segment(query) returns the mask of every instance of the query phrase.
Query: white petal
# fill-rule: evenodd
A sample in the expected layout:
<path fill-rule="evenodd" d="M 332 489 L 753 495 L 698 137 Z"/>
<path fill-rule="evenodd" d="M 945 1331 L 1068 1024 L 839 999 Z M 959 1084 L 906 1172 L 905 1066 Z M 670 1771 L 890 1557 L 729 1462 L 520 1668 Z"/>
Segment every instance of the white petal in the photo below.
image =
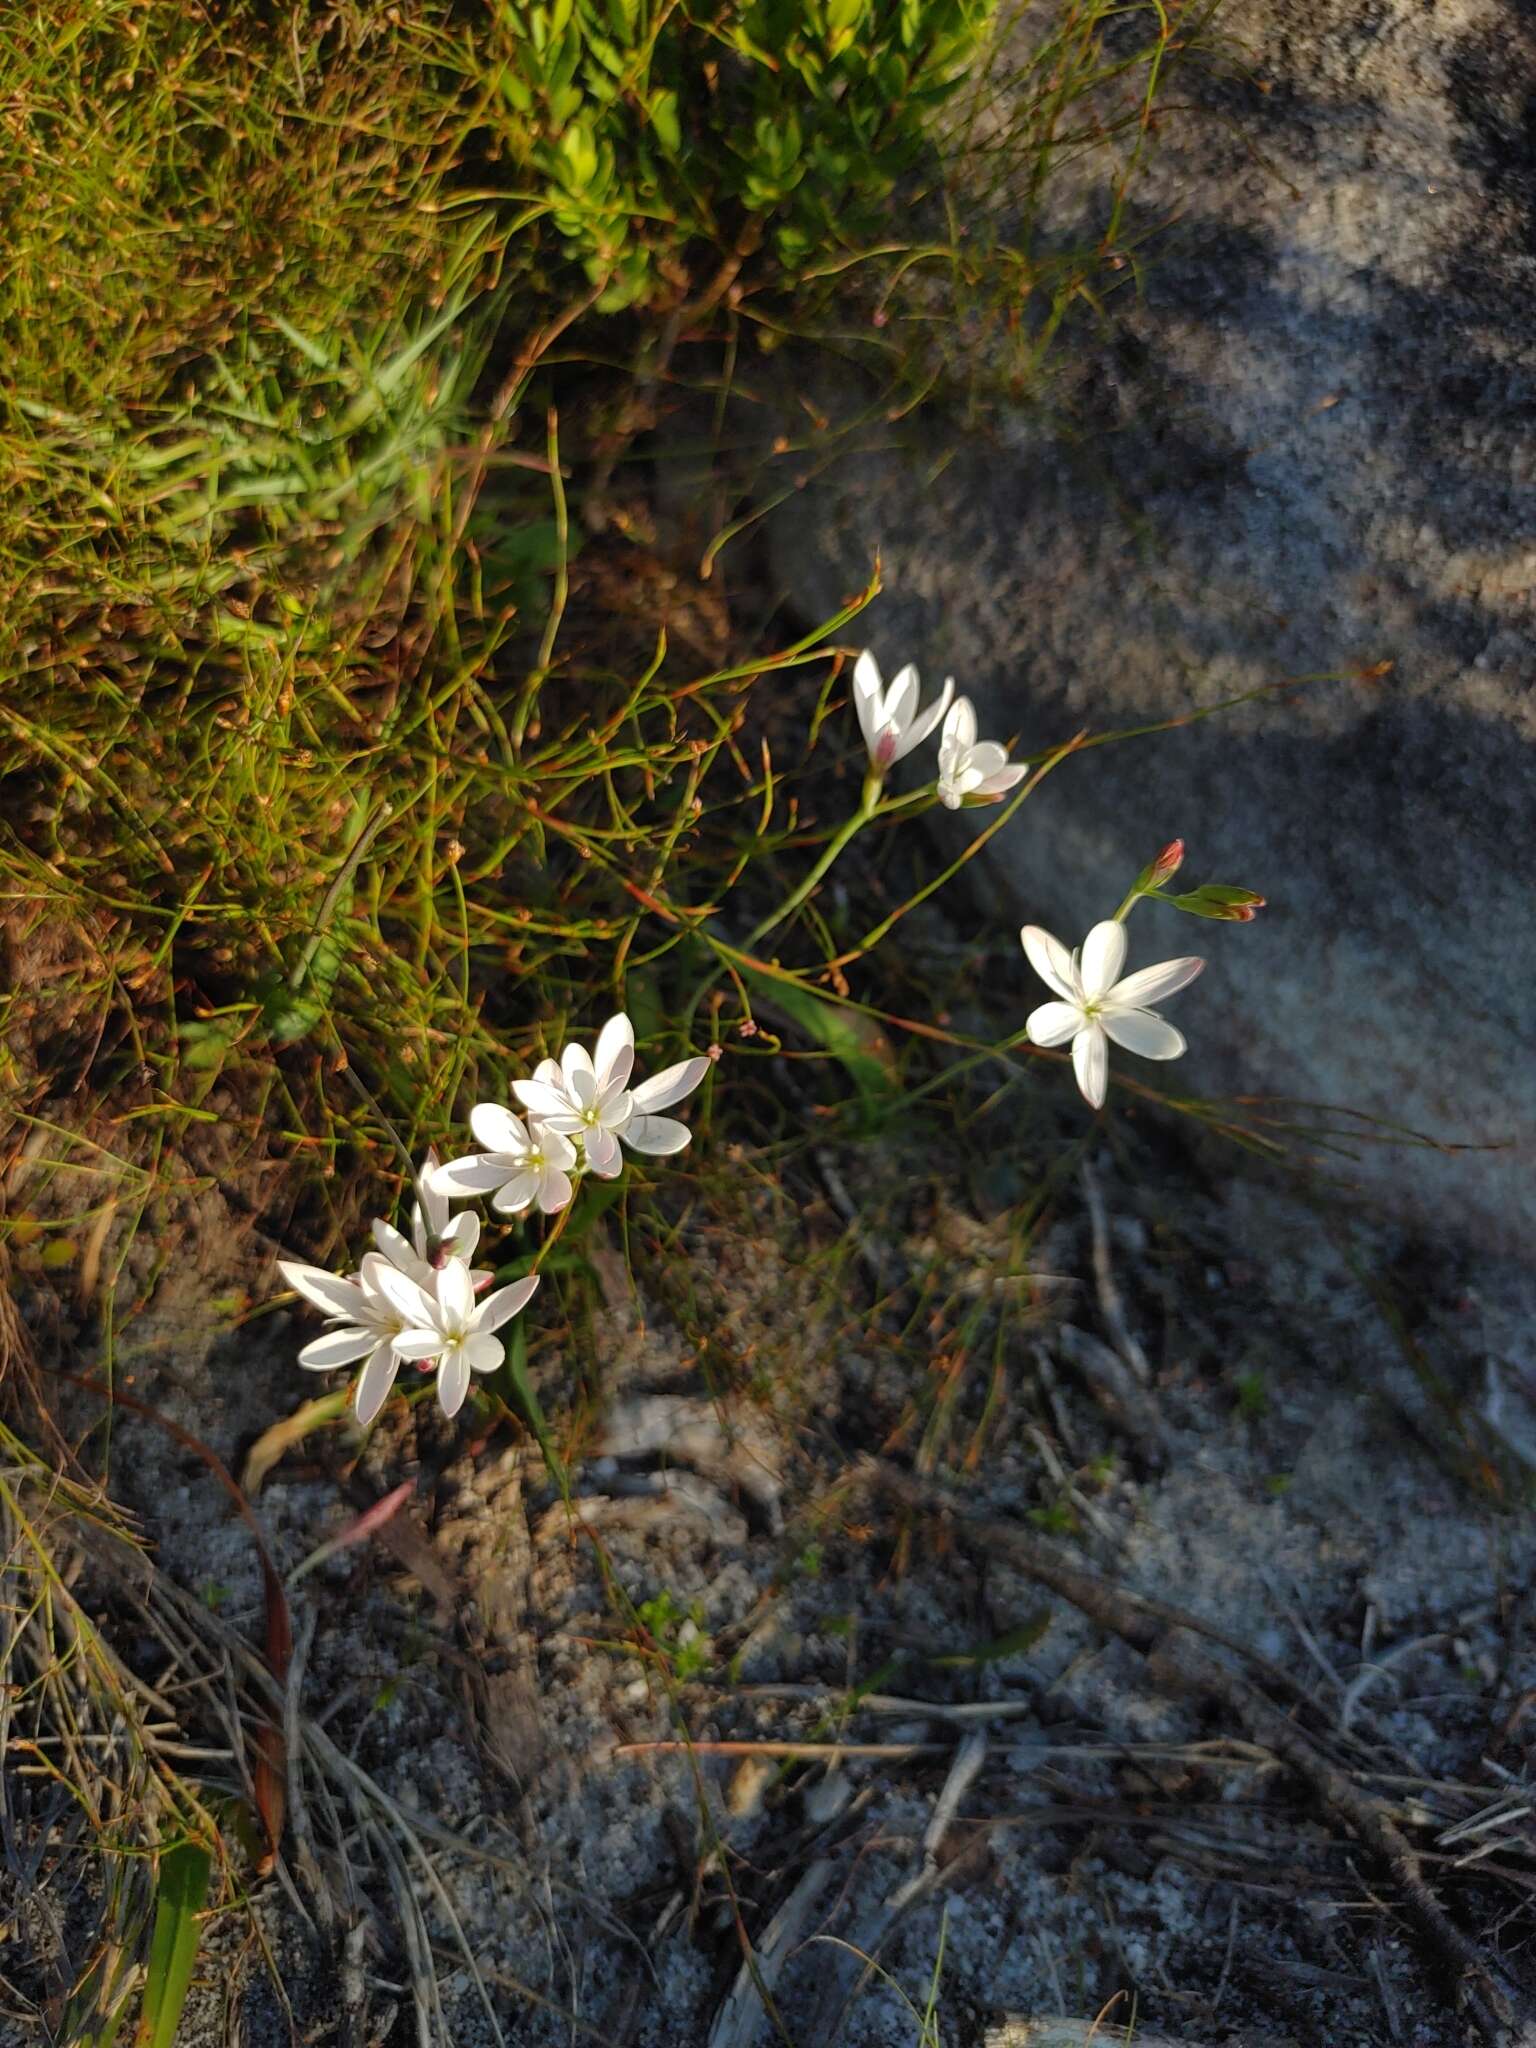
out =
<path fill-rule="evenodd" d="M 433 1329 L 437 1327 L 436 1300 L 413 1280 L 380 1258 L 369 1272 L 370 1285 L 411 1325 Z"/>
<path fill-rule="evenodd" d="M 530 1274 L 524 1278 L 496 1291 L 480 1304 L 474 1316 L 473 1327 L 478 1334 L 493 1331 L 510 1320 L 524 1308 L 539 1286 L 539 1274 Z"/>
<path fill-rule="evenodd" d="M 606 1095 L 611 1089 L 621 1089 L 628 1083 L 634 1060 L 634 1036 L 632 1026 L 626 1014 L 620 1012 L 607 1021 L 600 1032 L 594 1055 L 594 1065 L 600 1094 Z"/>
<path fill-rule="evenodd" d="M 900 759 L 909 754 L 925 740 L 946 714 L 954 693 L 954 679 L 949 677 L 940 696 L 911 723 L 898 742 L 895 758 Z"/>
<path fill-rule="evenodd" d="M 963 807 L 965 791 L 962 785 L 958 780 L 948 777 L 942 771 L 937 786 L 937 792 L 941 801 L 946 808 L 957 810 Z"/>
<path fill-rule="evenodd" d="M 1206 961 L 1198 956 L 1186 956 L 1139 970 L 1116 983 L 1107 996 L 1106 1003 L 1117 1008 L 1137 1008 L 1156 1003 L 1189 985 L 1203 970 Z"/>
<path fill-rule="evenodd" d="M 854 702 L 862 733 L 868 747 L 873 750 L 883 718 L 883 692 L 880 671 L 872 653 L 866 649 L 858 657 L 854 668 L 853 685 Z"/>
<path fill-rule="evenodd" d="M 528 1208 L 535 1198 L 540 1184 L 540 1170 L 532 1165 L 520 1167 L 498 1187 L 492 1198 L 492 1206 L 499 1214 L 518 1215 Z"/>
<path fill-rule="evenodd" d="M 1115 983 L 1124 963 L 1127 941 L 1126 926 L 1114 920 L 1104 920 L 1094 925 L 1083 944 L 1080 960 L 1080 974 L 1083 993 L 1088 1000 L 1097 1002 Z"/>
<path fill-rule="evenodd" d="M 633 1107 L 636 1112 L 647 1114 L 669 1107 L 681 1101 L 698 1087 L 708 1073 L 711 1063 L 707 1057 L 696 1056 L 669 1067 L 633 1090 Z"/>
<path fill-rule="evenodd" d="M 295 1262 L 279 1260 L 277 1265 L 288 1285 L 328 1315 L 355 1317 L 363 1306 L 362 1293 L 356 1282 L 333 1275 L 321 1269 Z"/>
<path fill-rule="evenodd" d="M 435 1358 L 447 1347 L 450 1341 L 440 1330 L 412 1328 L 397 1333 L 391 1341 L 391 1347 L 398 1358 L 410 1361 L 420 1361 Z"/>
<path fill-rule="evenodd" d="M 1007 766 L 986 777 L 971 794 L 989 800 L 999 799 L 1020 782 L 1027 773 L 1027 764 Z"/>
<path fill-rule="evenodd" d="M 1107 1040 L 1103 1029 L 1096 1023 L 1090 1022 L 1079 1031 L 1073 1042 L 1072 1053 L 1074 1070 L 1082 1093 L 1091 1106 L 1097 1109 L 1102 1106 L 1107 1090 Z"/>
<path fill-rule="evenodd" d="M 435 1291 L 440 1312 L 439 1327 L 462 1327 L 468 1320 L 474 1307 L 473 1288 L 466 1268 L 456 1260 L 452 1260 L 437 1270 Z"/>
<path fill-rule="evenodd" d="M 895 759 L 907 750 L 901 737 L 917 710 L 920 693 L 920 680 L 918 670 L 909 662 L 899 670 L 890 684 L 885 703 L 883 726 L 894 729 L 898 742 Z"/>
<path fill-rule="evenodd" d="M 375 1219 L 372 1225 L 372 1235 L 379 1252 L 397 1269 L 414 1277 L 422 1262 L 415 1250 L 399 1231 L 382 1219 Z"/>
<path fill-rule="evenodd" d="M 530 1080 L 519 1080 L 513 1083 L 513 1092 L 524 1108 L 543 1121 L 567 1118 L 573 1105 L 564 1091 L 563 1080 L 558 1087 L 542 1077 L 543 1067 L 552 1064 L 547 1062 L 540 1069 L 541 1077 Z"/>
<path fill-rule="evenodd" d="M 437 1389 L 439 1401 L 444 1413 L 450 1417 L 456 1416 L 463 1403 L 469 1382 L 469 1368 L 462 1345 L 455 1345 L 442 1357 L 437 1377 Z"/>
<path fill-rule="evenodd" d="M 575 1164 L 577 1151 L 569 1136 L 546 1125 L 539 1125 L 533 1133 L 537 1149 L 542 1156 L 546 1166 L 566 1170 Z"/>
<path fill-rule="evenodd" d="M 445 1162 L 436 1169 L 435 1180 L 439 1188 L 447 1195 L 474 1196 L 490 1193 L 501 1184 L 513 1167 L 512 1155 L 473 1154 Z"/>
<path fill-rule="evenodd" d="M 963 695 L 955 698 L 944 719 L 940 745 L 964 752 L 969 751 L 975 744 L 977 728 L 975 713 L 970 700 Z"/>
<path fill-rule="evenodd" d="M 439 1241 L 453 1256 L 468 1263 L 473 1257 L 480 1239 L 481 1225 L 479 1217 L 470 1211 L 464 1211 L 450 1221 L 439 1234 Z"/>
<path fill-rule="evenodd" d="M 1061 998 L 1076 1001 L 1080 993 L 1071 955 L 1063 944 L 1043 928 L 1030 925 L 1021 929 L 1021 940 L 1027 959 L 1034 970 Z"/>
<path fill-rule="evenodd" d="M 312 1370 L 328 1370 L 351 1364 L 371 1351 L 377 1340 L 374 1332 L 360 1328 L 349 1327 L 326 1332 L 307 1343 L 299 1352 L 299 1364 Z"/>
<path fill-rule="evenodd" d="M 477 1141 L 488 1152 L 521 1155 L 528 1150 L 528 1136 L 522 1121 L 501 1104 L 487 1102 L 474 1105 L 470 1114 L 470 1128 Z"/>
<path fill-rule="evenodd" d="M 977 744 L 971 748 L 969 765 L 980 781 L 985 781 L 1007 766 L 1007 750 L 994 740 Z"/>
<path fill-rule="evenodd" d="M 449 1212 L 447 1199 L 436 1188 L 432 1175 L 439 1162 L 435 1150 L 429 1150 L 418 1176 L 418 1210 L 426 1231 L 435 1236 L 440 1236 L 448 1224 Z"/>
<path fill-rule="evenodd" d="M 594 1128 L 587 1131 L 585 1141 L 586 1162 L 590 1170 L 601 1178 L 614 1178 L 619 1174 L 622 1164 L 622 1156 L 618 1140 L 610 1130 Z"/>
<path fill-rule="evenodd" d="M 1042 1047 L 1058 1046 L 1073 1036 L 1084 1026 L 1083 1013 L 1077 1005 L 1061 1001 L 1052 1001 L 1040 1006 L 1030 1013 L 1026 1021 L 1026 1032 L 1031 1042 Z"/>
<path fill-rule="evenodd" d="M 1106 1010 L 1100 1013 L 1101 1026 L 1117 1044 L 1142 1057 L 1157 1060 L 1169 1060 L 1182 1056 L 1187 1049 L 1185 1037 L 1173 1026 L 1148 1010 L 1115 1011 Z"/>
<path fill-rule="evenodd" d="M 566 1094 L 583 1107 L 596 1099 L 597 1091 L 596 1074 L 591 1057 L 583 1046 L 573 1041 L 564 1048 L 561 1058 L 562 1075 Z"/>
<path fill-rule="evenodd" d="M 616 1133 L 622 1131 L 633 1113 L 634 1103 L 632 1094 L 623 1090 L 612 1093 L 602 1101 L 599 1107 L 598 1122 L 601 1128 Z"/>
<path fill-rule="evenodd" d="M 548 1117 L 541 1117 L 536 1120 L 530 1117 L 530 1126 L 536 1121 L 541 1135 L 553 1132 L 568 1138 L 579 1135 L 588 1127 L 585 1114 L 579 1109 L 569 1108 L 562 1112 Z"/>
<path fill-rule="evenodd" d="M 686 1125 L 670 1117 L 645 1114 L 635 1116 L 623 1132 L 623 1143 L 634 1151 L 655 1156 L 666 1156 L 682 1151 L 691 1140 L 691 1132 Z"/>
<path fill-rule="evenodd" d="M 538 1205 L 542 1213 L 550 1214 L 556 1213 L 569 1205 L 574 1192 L 571 1180 L 562 1168 L 550 1165 L 544 1171 L 538 1190 Z"/>
<path fill-rule="evenodd" d="M 495 1371 L 503 1362 L 504 1350 L 500 1341 L 492 1335 L 476 1334 L 467 1338 L 462 1347 L 462 1355 L 471 1372 L 487 1373 Z"/>
<path fill-rule="evenodd" d="M 385 1341 L 376 1345 L 364 1365 L 355 1389 L 355 1410 L 358 1422 L 366 1426 L 375 1419 L 394 1384 L 398 1367 L 398 1360 L 391 1344 Z"/>

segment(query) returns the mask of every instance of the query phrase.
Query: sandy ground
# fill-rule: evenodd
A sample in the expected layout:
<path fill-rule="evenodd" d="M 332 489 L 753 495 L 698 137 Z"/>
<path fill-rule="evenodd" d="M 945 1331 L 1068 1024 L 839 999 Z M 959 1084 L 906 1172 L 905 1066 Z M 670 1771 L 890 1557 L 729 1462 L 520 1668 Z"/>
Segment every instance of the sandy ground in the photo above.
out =
<path fill-rule="evenodd" d="M 1234 1725 L 1161 1691 L 1142 1660 L 978 1545 L 836 1484 L 860 1453 L 912 1462 L 911 1397 L 942 1380 L 952 1459 L 976 1446 L 963 1501 L 1056 1537 L 1120 1583 L 1193 1611 L 1290 1674 L 1313 1704 L 1292 1708 L 1401 1818 L 1464 1927 L 1518 1950 L 1534 1860 L 1520 1704 L 1536 1677 L 1528 1620 L 1532 1530 L 1518 1513 L 1519 1337 L 1454 1269 L 1433 1270 L 1409 1244 L 1264 1178 L 1165 1158 L 1155 1182 L 1099 1164 L 1121 1327 L 1096 1278 L 1089 1215 L 1072 1180 L 1025 1276 L 1008 1269 L 1007 1201 L 937 1184 L 894 1148 L 826 1153 L 795 1206 L 684 1240 L 737 1372 L 705 1375 L 661 1302 L 627 1295 L 616 1260 L 585 1368 L 600 1390 L 573 1517 L 526 1446 L 466 1443 L 393 1415 L 354 1478 L 374 1496 L 425 1465 L 396 1542 L 343 1551 L 294 1586 L 304 1713 L 394 1806 L 395 1874 L 331 1785 L 307 1783 L 313 1866 L 295 1860 L 253 1894 L 281 1991 L 237 1911 L 214 1923 L 182 2034 L 187 2043 L 609 2041 L 637 2048 L 917 2044 L 931 1990 L 945 2048 L 979 2047 L 1001 2015 L 1111 2016 L 1199 2048 L 1450 2048 L 1464 2039 L 1376 1869 Z M 296 1317 L 218 1333 L 201 1310 L 230 1254 L 214 1211 L 133 1336 L 135 1390 L 236 1462 L 260 1430 L 316 1387 L 295 1369 Z M 148 1424 L 121 1419 L 113 1469 L 169 1572 L 215 1607 L 219 1621 L 259 1640 L 262 1596 L 252 1545 L 197 1461 Z M 285 1571 L 357 1512 L 337 1486 L 338 1440 L 293 1454 L 266 1483 L 258 1508 Z M 680 1676 L 640 1653 L 613 1586 L 636 1605 L 668 1596 Z M 1103 1356 L 1060 1326 L 1148 1356 L 1141 1396 L 1105 1405 Z M 889 1227 L 843 1259 L 846 1175 L 858 1171 L 863 1210 Z M 978 1310 L 972 1360 L 958 1375 L 944 1341 L 958 1303 Z M 839 1757 L 711 1750 L 773 1740 L 856 1746 Z M 552 1411 L 576 1359 L 553 1357 L 539 1368 Z M 1386 1276 L 1409 1324 L 1396 1332 L 1370 1289 Z M 441 2005 L 415 2010 L 429 1942 Z M 741 1968 L 749 1935 L 774 2015 Z M 242 1255 L 255 1283 L 270 1249 L 252 1237 Z"/>

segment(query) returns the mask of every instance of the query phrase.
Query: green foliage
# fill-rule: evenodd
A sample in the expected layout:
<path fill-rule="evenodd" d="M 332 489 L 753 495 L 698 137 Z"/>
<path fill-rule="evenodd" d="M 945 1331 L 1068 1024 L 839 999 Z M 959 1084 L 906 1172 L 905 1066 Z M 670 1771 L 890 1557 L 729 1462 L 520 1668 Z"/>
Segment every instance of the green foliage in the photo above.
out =
<path fill-rule="evenodd" d="M 761 248 L 793 283 L 809 266 L 858 248 L 885 224 L 885 204 L 931 146 L 930 115 L 956 90 L 988 27 L 997 0 L 718 0 L 692 5 L 656 0 L 497 0 L 490 50 L 474 31 L 461 45 L 460 62 L 490 86 L 484 118 L 496 152 L 527 182 L 530 204 L 545 212 L 569 259 L 581 265 L 604 310 L 684 302 L 710 272 L 721 290 Z"/>
<path fill-rule="evenodd" d="M 676 1680 L 685 1683 L 704 1674 L 714 1662 L 713 1644 L 704 1629 L 704 1609 L 698 1601 L 691 1602 L 685 1607 L 676 1600 L 670 1591 L 664 1590 L 636 1608 L 637 1620 Z"/>
<path fill-rule="evenodd" d="M 163 1851 L 159 1857 L 154 1924 L 147 1966 L 140 2036 L 145 2048 L 173 2048 L 200 1940 L 200 1915 L 206 1898 L 212 1869 L 212 1856 L 204 1844 L 186 1839 Z"/>

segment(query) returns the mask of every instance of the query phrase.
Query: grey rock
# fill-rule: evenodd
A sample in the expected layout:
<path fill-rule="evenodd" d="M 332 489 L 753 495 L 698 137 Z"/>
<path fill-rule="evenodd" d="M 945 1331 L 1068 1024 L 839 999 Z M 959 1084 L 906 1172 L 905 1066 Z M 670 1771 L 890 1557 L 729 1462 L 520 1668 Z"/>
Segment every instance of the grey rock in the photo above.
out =
<path fill-rule="evenodd" d="M 1140 199 L 1144 220 L 1182 216 L 1152 250 L 1142 293 L 1116 299 L 1112 334 L 1082 342 L 1070 435 L 1037 407 L 967 430 L 929 415 L 906 450 L 835 467 L 772 523 L 776 576 L 807 612 L 827 613 L 882 554 L 886 590 L 862 626 L 887 667 L 910 657 L 935 679 L 952 670 L 991 729 L 1035 751 L 1076 731 L 1150 723 L 1294 676 L 1392 663 L 1389 675 L 1313 685 L 1163 736 L 1091 752 L 1062 766 L 997 843 L 989 912 L 1004 928 L 1039 921 L 1072 941 L 1113 908 L 1138 866 L 1174 835 L 1189 843 L 1187 878 L 1248 884 L 1271 903 L 1254 926 L 1197 925 L 1155 905 L 1135 913 L 1130 965 L 1193 949 L 1211 961 L 1202 982 L 1170 1006 L 1193 1046 L 1178 1070 L 1121 1065 L 1202 1096 L 1241 1089 L 1348 1106 L 1450 1141 L 1515 1141 L 1516 1150 L 1443 1156 L 1365 1145 L 1352 1174 L 1449 1237 L 1528 1259 L 1536 1220 L 1536 924 L 1530 908 L 1536 829 L 1536 146 L 1527 95 L 1536 72 L 1536 14 L 1509 0 L 1229 0 L 1220 21 L 1250 49 L 1252 77 L 1182 81 L 1197 111 L 1169 121 Z"/>

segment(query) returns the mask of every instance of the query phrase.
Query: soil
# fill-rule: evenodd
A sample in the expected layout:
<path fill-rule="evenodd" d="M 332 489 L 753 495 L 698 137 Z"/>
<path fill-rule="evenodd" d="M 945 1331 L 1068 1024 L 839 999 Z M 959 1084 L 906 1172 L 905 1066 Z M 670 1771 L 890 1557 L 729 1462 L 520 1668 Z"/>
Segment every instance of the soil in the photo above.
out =
<path fill-rule="evenodd" d="M 1297 1684 L 1292 1712 L 1397 1815 L 1462 1927 L 1515 1956 L 1528 1941 L 1533 1852 L 1524 1710 L 1536 1685 L 1528 1596 L 1533 1547 L 1518 1446 L 1531 1421 L 1511 1331 L 1493 1328 L 1462 1273 L 1436 1270 L 1389 1229 L 1278 1176 L 1118 1136 L 1096 1162 L 1105 1231 L 1096 1275 L 1092 1220 L 1072 1168 L 1078 1120 L 1009 1148 L 998 1107 L 974 1162 L 933 1168 L 920 1131 L 807 1155 L 803 1182 L 685 1217 L 666 1262 L 639 1257 L 637 1297 L 614 1247 L 592 1247 L 606 1298 L 581 1338 L 533 1359 L 543 1403 L 562 1422 L 579 1379 L 587 1415 L 568 1508 L 532 1443 L 393 1405 L 353 1470 L 341 1436 L 311 1438 L 272 1471 L 256 1509 L 286 1573 L 404 1477 L 419 1485 L 383 1534 L 324 1560 L 290 1586 L 304 1662 L 300 1709 L 394 1806 L 398 1871 L 312 1765 L 305 1794 L 314 1846 L 209 1924 L 182 2042 L 524 2043 L 887 2048 L 929 2040 L 976 2048 L 1004 2015 L 1126 2022 L 1197 2048 L 1459 2048 L 1465 2036 L 1380 1870 L 1240 1729 L 1161 1690 L 1142 1659 L 949 1526 L 893 1514 L 847 1480 L 864 1453 L 952 1476 L 964 1505 L 1047 1533 L 1122 1585 L 1202 1616 Z M 219 1329 L 210 1300 L 273 1292 L 272 1246 L 212 1196 L 120 1355 L 135 1394 L 239 1464 L 255 1437 L 317 1387 L 293 1365 L 301 1318 L 279 1313 Z M 251 1539 L 198 1459 L 146 1421 L 118 1416 L 113 1487 L 141 1516 L 162 1568 L 254 1644 L 262 1639 L 262 1583 Z M 1045 1169 L 1056 1177 L 1054 1218 L 1019 1262 L 1015 1205 Z M 405 1922 L 402 1885 L 432 1946 L 429 1972 Z M 794 1759 L 751 1744 L 845 1745 Z M 1138 1343 L 1149 1380 L 1126 1407 Z"/>

